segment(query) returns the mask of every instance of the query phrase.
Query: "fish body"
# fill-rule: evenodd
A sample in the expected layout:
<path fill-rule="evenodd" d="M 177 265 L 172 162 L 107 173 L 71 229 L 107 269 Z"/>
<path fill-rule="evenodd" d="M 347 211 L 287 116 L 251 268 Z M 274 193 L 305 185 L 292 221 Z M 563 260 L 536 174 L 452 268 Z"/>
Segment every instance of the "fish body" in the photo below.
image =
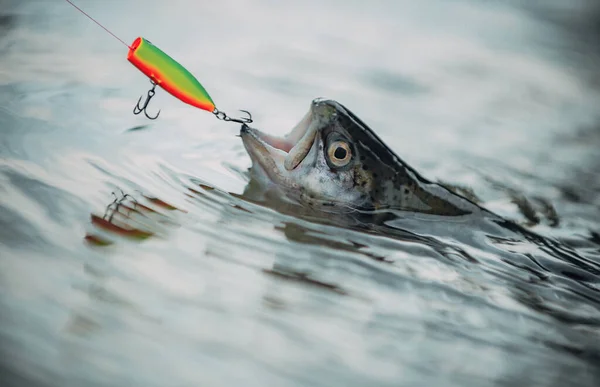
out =
<path fill-rule="evenodd" d="M 286 137 L 275 137 L 243 124 L 240 134 L 245 147 L 253 162 L 253 173 L 263 181 L 277 187 L 284 196 L 303 205 L 338 211 L 353 210 L 363 211 L 396 210 L 447 216 L 460 216 L 485 211 L 470 200 L 424 178 L 395 154 L 367 125 L 348 109 L 338 102 L 331 100 L 315 99 L 311 104 L 308 112 Z"/>

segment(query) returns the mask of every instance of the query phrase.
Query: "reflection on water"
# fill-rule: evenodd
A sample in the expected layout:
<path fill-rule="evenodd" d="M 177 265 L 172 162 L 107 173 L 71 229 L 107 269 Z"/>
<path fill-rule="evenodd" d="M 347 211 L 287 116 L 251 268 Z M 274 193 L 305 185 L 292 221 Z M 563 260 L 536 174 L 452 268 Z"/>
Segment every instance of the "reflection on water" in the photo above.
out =
<path fill-rule="evenodd" d="M 597 53 L 597 4 L 583 0 L 527 5 L 516 2 L 375 1 L 370 3 L 339 1 L 282 3 L 265 0 L 212 2 L 177 1 L 77 2 L 127 41 L 144 35 L 187 66 L 202 81 L 223 110 L 249 109 L 258 125 L 275 134 L 286 133 L 317 95 L 338 99 L 362 118 L 405 160 L 423 174 L 480 203 L 504 218 L 468 217 L 461 221 L 399 213 L 381 217 L 326 215 L 278 201 L 251 181 L 247 172 L 250 162 L 237 135 L 238 126 L 225 124 L 158 91 L 151 104 L 162 113 L 155 122 L 130 113 L 140 93 L 147 89 L 147 80 L 127 63 L 121 45 L 65 4 L 40 0 L 0 2 L 0 297 L 1 385 L 97 386 L 234 385 L 433 385 L 456 386 L 519 385 L 597 385 L 600 378 L 600 179 Z"/>

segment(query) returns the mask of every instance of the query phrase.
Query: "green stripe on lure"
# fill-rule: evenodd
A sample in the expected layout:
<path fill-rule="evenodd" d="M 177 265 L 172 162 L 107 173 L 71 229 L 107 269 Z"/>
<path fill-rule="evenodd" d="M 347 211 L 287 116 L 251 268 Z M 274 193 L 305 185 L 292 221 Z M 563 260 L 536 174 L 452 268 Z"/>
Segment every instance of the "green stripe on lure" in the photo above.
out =
<path fill-rule="evenodd" d="M 139 36 L 129 48 L 127 59 L 144 74 L 149 77 L 153 85 L 143 106 L 140 106 L 141 96 L 134 110 L 134 114 L 140 114 L 143 110 L 148 119 L 156 119 L 160 112 L 154 117 L 149 116 L 145 110 L 154 93 L 154 88 L 158 85 L 181 101 L 190 105 L 213 113 L 218 118 L 223 120 L 244 123 L 252 122 L 250 113 L 244 110 L 250 117 L 242 119 L 233 119 L 217 109 L 211 97 L 198 80 L 184 67 L 149 41 Z"/>

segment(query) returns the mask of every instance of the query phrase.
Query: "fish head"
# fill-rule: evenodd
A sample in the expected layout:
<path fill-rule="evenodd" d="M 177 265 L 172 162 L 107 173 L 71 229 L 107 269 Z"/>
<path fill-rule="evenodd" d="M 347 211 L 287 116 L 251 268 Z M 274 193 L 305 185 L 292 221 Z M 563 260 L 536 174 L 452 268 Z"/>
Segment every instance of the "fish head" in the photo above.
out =
<path fill-rule="evenodd" d="M 271 136 L 247 125 L 242 125 L 240 136 L 253 164 L 252 169 L 253 174 L 263 181 L 276 186 L 289 198 L 314 206 L 367 209 L 378 209 L 391 203 L 397 191 L 394 185 L 399 176 L 398 170 L 399 158 L 375 135 L 373 131 L 349 110 L 334 100 L 315 99 L 311 104 L 309 110 L 289 134 L 283 137 Z"/>

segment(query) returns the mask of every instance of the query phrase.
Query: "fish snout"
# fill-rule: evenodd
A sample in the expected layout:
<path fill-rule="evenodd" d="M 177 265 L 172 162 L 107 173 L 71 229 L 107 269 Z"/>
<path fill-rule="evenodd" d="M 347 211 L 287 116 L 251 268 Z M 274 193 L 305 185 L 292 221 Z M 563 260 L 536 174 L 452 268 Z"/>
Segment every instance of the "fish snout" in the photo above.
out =
<path fill-rule="evenodd" d="M 310 110 L 315 120 L 323 125 L 330 123 L 335 119 L 340 111 L 340 105 L 336 101 L 328 99 L 321 98 L 317 98 L 312 101 Z"/>

